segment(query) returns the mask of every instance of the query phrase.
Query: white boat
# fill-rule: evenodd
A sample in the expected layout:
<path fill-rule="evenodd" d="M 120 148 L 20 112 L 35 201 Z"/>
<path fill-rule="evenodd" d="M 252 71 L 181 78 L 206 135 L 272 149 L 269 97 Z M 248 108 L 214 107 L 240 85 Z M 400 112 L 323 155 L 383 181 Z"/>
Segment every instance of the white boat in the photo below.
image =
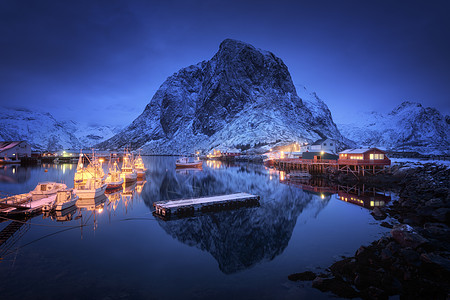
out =
<path fill-rule="evenodd" d="M 75 205 L 77 200 L 79 199 L 79 196 L 75 194 L 73 189 L 67 189 L 69 190 L 58 191 L 57 194 L 54 207 L 56 211 L 61 211 L 69 208 Z"/>
<path fill-rule="evenodd" d="M 118 167 L 117 162 L 114 162 L 113 166 L 109 168 L 109 172 L 105 181 L 107 185 L 106 191 L 107 190 L 108 191 L 115 190 L 121 188 L 124 181 L 121 177 L 121 172 L 119 168 Z"/>
<path fill-rule="evenodd" d="M 19 164 L 22 162 L 18 159 L 14 159 L 14 160 L 7 157 L 3 157 L 5 158 L 0 158 L 0 165 L 7 164 Z"/>
<path fill-rule="evenodd" d="M 67 189 L 66 185 L 62 183 L 52 182 L 42 182 L 44 183 L 39 183 L 34 190 L 30 192 L 31 194 L 32 200 L 38 200 L 44 198 L 46 198 L 52 195 L 56 195 L 57 192 L 63 190 Z"/>
<path fill-rule="evenodd" d="M 187 157 L 182 157 L 176 160 L 176 168 L 198 168 L 202 167 L 202 161 L 198 159 L 190 159 Z"/>
<path fill-rule="evenodd" d="M 136 159 L 135 158 L 134 165 L 137 175 L 138 178 L 143 178 L 147 169 L 144 164 L 140 153 Z"/>
<path fill-rule="evenodd" d="M 123 162 L 121 170 L 121 177 L 123 180 L 125 184 L 131 183 L 136 181 L 137 179 L 137 173 L 135 169 L 134 170 L 134 165 L 132 161 L 132 158 L 130 154 L 126 152 L 123 157 Z"/>
<path fill-rule="evenodd" d="M 82 185 L 78 185 L 74 192 L 78 195 L 79 199 L 89 199 L 96 198 L 104 194 L 106 190 L 107 184 L 102 182 L 104 181 L 100 178 L 89 178 L 91 179 L 87 179 L 86 184 Z"/>
<path fill-rule="evenodd" d="M 87 158 L 89 162 L 88 166 L 84 167 L 83 158 L 84 154 L 80 153 L 76 172 L 74 178 L 74 185 L 76 189 L 81 185 L 85 185 L 88 179 L 95 178 L 100 178 L 104 181 L 105 177 L 105 173 L 104 173 L 101 161 L 95 157 L 95 153 L 92 154 L 92 159 Z"/>

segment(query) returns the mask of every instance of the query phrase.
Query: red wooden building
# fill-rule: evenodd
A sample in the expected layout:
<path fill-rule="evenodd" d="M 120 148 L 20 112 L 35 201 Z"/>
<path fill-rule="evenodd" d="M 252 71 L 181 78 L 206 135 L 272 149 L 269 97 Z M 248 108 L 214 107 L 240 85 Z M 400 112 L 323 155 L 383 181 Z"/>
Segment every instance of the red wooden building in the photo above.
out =
<path fill-rule="evenodd" d="M 339 169 L 344 171 L 361 173 L 364 175 L 365 172 L 375 174 L 384 170 L 386 166 L 390 166 L 391 162 L 389 158 L 387 157 L 386 152 L 381 150 L 377 148 L 360 148 L 356 149 L 349 149 L 339 152 L 339 157 L 338 161 Z"/>

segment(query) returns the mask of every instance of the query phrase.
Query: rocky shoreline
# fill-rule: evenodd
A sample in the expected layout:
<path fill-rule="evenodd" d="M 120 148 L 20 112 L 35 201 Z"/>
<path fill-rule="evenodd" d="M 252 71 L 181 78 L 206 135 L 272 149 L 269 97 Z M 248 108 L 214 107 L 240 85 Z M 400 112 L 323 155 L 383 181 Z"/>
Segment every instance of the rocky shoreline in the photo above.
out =
<path fill-rule="evenodd" d="M 380 225 L 391 228 L 390 235 L 383 237 L 367 246 L 361 246 L 353 257 L 349 257 L 335 263 L 322 274 L 316 274 L 310 271 L 288 275 L 291 281 L 312 281 L 312 286 L 324 292 L 330 292 L 337 296 L 345 298 L 384 299 L 396 294 L 406 299 L 450 299 L 450 199 L 449 195 L 450 171 L 448 167 L 430 163 L 410 168 L 402 168 L 402 166 L 395 166 L 385 175 L 364 178 L 364 184 L 391 188 L 398 193 L 400 198 L 387 207 L 373 209 L 372 214 L 376 220 L 383 220 L 389 217 L 390 222 L 385 221 Z M 360 181 L 354 177 L 341 173 L 327 174 L 328 179 L 335 182 L 348 184 Z"/>

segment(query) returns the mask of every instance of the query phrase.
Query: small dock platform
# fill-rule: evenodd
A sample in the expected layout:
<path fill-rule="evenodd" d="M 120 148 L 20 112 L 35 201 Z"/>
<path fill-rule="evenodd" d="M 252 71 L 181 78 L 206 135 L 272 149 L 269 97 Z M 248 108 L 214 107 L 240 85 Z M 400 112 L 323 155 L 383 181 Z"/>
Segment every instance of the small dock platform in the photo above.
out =
<path fill-rule="evenodd" d="M 246 193 L 234 193 L 236 194 L 222 195 L 207 197 L 190 199 L 186 199 L 166 201 L 160 201 L 153 204 L 155 208 L 155 214 L 164 218 L 169 218 L 172 216 L 189 216 L 194 215 L 195 211 L 206 212 L 216 211 L 235 208 L 258 205 L 260 197 L 259 196 Z"/>

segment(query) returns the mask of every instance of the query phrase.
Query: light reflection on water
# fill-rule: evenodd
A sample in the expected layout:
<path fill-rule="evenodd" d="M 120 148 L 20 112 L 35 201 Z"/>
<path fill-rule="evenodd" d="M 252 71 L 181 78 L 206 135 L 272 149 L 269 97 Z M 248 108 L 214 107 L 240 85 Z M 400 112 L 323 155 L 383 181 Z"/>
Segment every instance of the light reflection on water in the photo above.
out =
<path fill-rule="evenodd" d="M 368 209 L 338 199 L 353 198 L 364 202 L 361 191 L 345 190 L 349 198 L 323 183 L 286 180 L 286 174 L 260 165 L 246 164 L 231 165 L 216 161 L 205 161 L 202 170 L 174 170 L 175 157 L 142 157 L 148 169 L 146 180 L 107 195 L 95 201 L 80 203 L 76 209 L 64 215 L 42 215 L 32 219 L 18 231 L 21 235 L 12 242 L 0 263 L 0 295 L 10 299 L 65 297 L 70 299 L 103 298 L 211 298 L 294 298 L 328 297 L 314 290 L 288 281 L 287 274 L 326 267 L 341 255 L 352 255 L 361 244 L 367 244 L 386 231 L 369 214 Z M 189 218 L 165 221 L 152 217 L 152 204 L 156 201 L 233 193 L 246 192 L 261 196 L 260 206 L 206 214 Z M 0 191 L 10 193 L 24 193 L 34 188 L 40 181 L 61 181 L 72 187 L 76 165 L 46 165 L 41 167 L 11 167 L 0 169 Z M 367 201 L 372 201 L 377 193 L 373 191 Z M 0 229 L 4 229 L 10 222 L 2 222 Z"/>

